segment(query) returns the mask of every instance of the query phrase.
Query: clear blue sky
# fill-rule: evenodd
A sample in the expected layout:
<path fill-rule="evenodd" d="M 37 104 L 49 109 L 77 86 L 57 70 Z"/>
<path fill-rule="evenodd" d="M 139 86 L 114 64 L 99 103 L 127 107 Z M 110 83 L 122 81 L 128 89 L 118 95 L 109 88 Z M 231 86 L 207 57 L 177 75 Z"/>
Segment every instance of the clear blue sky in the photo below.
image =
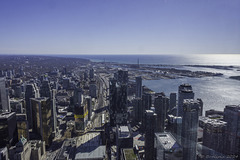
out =
<path fill-rule="evenodd" d="M 0 0 L 0 54 L 100 54 L 183 54 L 214 53 L 240 53 L 240 0 L 27 0 Z"/>

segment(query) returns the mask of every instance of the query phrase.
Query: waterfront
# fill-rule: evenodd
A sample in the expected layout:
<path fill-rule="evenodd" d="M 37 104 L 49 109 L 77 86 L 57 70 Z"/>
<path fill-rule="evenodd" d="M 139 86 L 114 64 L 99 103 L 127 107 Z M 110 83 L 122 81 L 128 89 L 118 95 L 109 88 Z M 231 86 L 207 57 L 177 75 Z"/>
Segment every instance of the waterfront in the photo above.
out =
<path fill-rule="evenodd" d="M 147 80 L 143 81 L 143 85 L 145 85 L 156 92 L 164 92 L 168 97 L 171 92 L 176 92 L 177 94 L 179 84 L 188 83 L 192 85 L 194 93 L 195 93 L 195 98 L 200 98 L 203 100 L 204 104 L 204 111 L 210 109 L 223 110 L 225 106 L 225 105 L 234 104 L 236 105 L 240 103 L 239 95 L 240 91 L 240 82 L 236 80 L 229 79 L 225 79 L 221 77 L 213 77 L 197 78 L 193 78 L 183 77 L 185 78 L 175 79 L 171 79 L 151 80 Z"/>
<path fill-rule="evenodd" d="M 210 65 L 233 66 L 240 66 L 240 55 L 231 55 L 223 54 L 221 55 L 207 55 L 183 56 L 149 55 L 151 56 L 143 55 L 129 55 L 125 56 L 121 55 L 113 56 L 115 55 L 107 55 L 87 56 L 84 58 L 90 58 L 90 60 L 97 62 L 103 61 L 104 58 L 106 62 L 115 62 L 122 63 L 133 64 L 137 62 L 137 57 L 139 57 L 141 64 L 164 64 L 175 65 L 173 67 L 179 69 L 185 69 L 193 71 L 203 71 L 217 73 L 222 73 L 224 76 L 216 77 L 210 77 L 194 78 L 184 77 L 176 79 L 147 80 L 143 80 L 143 85 L 145 85 L 156 92 L 164 92 L 168 97 L 171 92 L 175 92 L 177 93 L 179 85 L 183 83 L 188 83 L 192 85 L 195 94 L 195 98 L 201 98 L 204 103 L 204 111 L 210 109 L 223 110 L 225 106 L 231 104 L 235 105 L 240 104 L 239 94 L 240 92 L 240 81 L 228 78 L 231 76 L 235 76 L 240 75 L 239 68 L 234 68 L 229 70 L 212 68 L 200 67 L 180 66 L 183 65 Z"/>

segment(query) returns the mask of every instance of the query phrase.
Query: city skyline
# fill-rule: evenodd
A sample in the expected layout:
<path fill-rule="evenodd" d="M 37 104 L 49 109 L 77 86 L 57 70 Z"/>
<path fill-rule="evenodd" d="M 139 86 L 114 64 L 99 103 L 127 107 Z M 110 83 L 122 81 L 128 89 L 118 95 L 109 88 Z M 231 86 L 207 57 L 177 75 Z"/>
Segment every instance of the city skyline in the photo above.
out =
<path fill-rule="evenodd" d="M 239 54 L 240 46 L 240 1 L 236 0 L 204 0 L 200 1 L 180 0 L 141 1 L 137 0 L 127 0 L 119 1 L 101 0 L 83 1 L 79 0 L 65 1 L 66 0 L 58 1 L 16 1 L 0 1 L 0 17 L 1 21 L 0 30 L 0 54 L 181 54 L 206 54 L 210 53 L 215 54 Z"/>

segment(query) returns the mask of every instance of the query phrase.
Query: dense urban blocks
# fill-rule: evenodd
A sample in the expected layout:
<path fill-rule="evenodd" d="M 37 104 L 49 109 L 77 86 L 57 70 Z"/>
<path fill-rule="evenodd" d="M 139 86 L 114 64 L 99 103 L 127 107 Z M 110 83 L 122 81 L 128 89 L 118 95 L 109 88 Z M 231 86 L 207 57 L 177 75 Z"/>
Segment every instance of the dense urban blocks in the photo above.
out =
<path fill-rule="evenodd" d="M 0 158 L 9 158 L 10 160 L 21 159 L 27 160 L 34 159 L 60 160 L 65 159 L 82 159 L 87 160 L 98 159 L 103 160 L 110 159 L 167 160 L 184 160 L 207 159 L 220 156 L 224 159 L 237 159 L 239 155 L 239 105 L 227 105 L 223 111 L 207 110 L 203 118 L 204 102 L 201 98 L 194 99 L 194 93 L 190 84 L 181 84 L 178 88 L 178 93 L 173 92 L 168 95 L 161 92 L 157 93 L 143 85 L 145 79 L 174 78 L 181 76 L 191 77 L 214 76 L 218 74 L 203 72 L 195 72 L 172 68 L 168 68 L 157 65 L 135 65 L 101 62 L 93 62 L 69 58 L 27 57 L 16 56 L 17 60 L 8 59 L 0 70 L 0 105 L 1 109 L 0 122 L 1 141 Z M 44 65 L 50 62 L 49 66 Z"/>

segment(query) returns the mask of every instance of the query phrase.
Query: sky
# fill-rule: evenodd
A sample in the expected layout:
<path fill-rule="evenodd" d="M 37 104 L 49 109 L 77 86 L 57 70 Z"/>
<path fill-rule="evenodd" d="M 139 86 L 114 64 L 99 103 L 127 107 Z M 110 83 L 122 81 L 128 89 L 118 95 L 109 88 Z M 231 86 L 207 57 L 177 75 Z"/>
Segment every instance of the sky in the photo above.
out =
<path fill-rule="evenodd" d="M 240 54 L 240 0 L 0 0 L 0 54 L 88 54 L 189 54 Z"/>

